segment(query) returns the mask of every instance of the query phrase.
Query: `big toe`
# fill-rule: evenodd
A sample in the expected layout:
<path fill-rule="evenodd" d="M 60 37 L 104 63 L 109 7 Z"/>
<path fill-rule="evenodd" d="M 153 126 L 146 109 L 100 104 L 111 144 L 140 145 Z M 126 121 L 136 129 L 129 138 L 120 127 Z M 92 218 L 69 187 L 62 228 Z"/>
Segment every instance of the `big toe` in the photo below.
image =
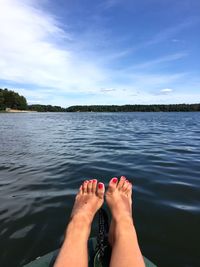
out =
<path fill-rule="evenodd" d="M 103 183 L 99 182 L 98 185 L 97 192 L 97 196 L 102 199 L 103 199 L 105 191 L 105 187 Z"/>
<path fill-rule="evenodd" d="M 111 179 L 108 186 L 108 192 L 112 193 L 113 192 L 114 192 L 117 187 L 118 178 L 115 177 Z"/>

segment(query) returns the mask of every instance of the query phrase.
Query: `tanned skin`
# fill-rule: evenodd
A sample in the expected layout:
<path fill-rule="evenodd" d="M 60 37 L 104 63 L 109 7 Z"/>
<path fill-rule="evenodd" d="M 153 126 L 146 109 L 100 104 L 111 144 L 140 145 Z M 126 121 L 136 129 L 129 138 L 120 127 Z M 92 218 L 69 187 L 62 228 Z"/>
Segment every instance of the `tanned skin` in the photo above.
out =
<path fill-rule="evenodd" d="M 112 247 L 112 252 L 110 264 L 110 267 L 145 267 L 142 255 L 138 243 L 132 216 L 132 185 L 123 175 L 118 182 L 118 178 L 113 178 L 110 180 L 107 192 L 105 193 L 105 187 L 103 183 L 98 183 L 96 179 L 87 181 L 82 184 L 77 195 L 72 212 L 70 221 L 67 227 L 63 244 L 53 267 L 88 267 L 88 250 L 87 245 L 91 229 L 91 226 L 95 213 L 99 210 L 103 203 L 105 195 L 107 203 L 112 215 L 112 219 L 109 234 L 109 241 Z"/>

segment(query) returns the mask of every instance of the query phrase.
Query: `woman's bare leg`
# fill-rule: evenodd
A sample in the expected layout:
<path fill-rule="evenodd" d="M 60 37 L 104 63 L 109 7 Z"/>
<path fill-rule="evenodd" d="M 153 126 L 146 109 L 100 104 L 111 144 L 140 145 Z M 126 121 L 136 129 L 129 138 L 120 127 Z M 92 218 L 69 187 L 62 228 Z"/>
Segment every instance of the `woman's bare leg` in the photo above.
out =
<path fill-rule="evenodd" d="M 103 202 L 104 195 L 105 189 L 103 183 L 98 183 L 97 187 L 97 180 L 91 180 L 89 181 L 85 181 L 81 187 L 80 186 L 79 192 L 76 197 L 75 203 L 73 208 L 70 222 L 67 227 L 64 241 L 58 256 L 55 263 L 54 267 L 88 267 L 88 257 L 87 244 L 91 228 L 91 224 L 94 216 L 98 209 L 102 206 Z"/>
<path fill-rule="evenodd" d="M 109 243 L 111 247 L 113 247 L 114 241 L 115 227 L 115 223 L 112 217 L 109 229 L 108 238 Z"/>
<path fill-rule="evenodd" d="M 118 183 L 118 178 L 114 178 L 110 181 L 108 189 L 106 193 L 106 200 L 109 207 L 111 211 L 112 215 L 111 229 L 109 239 L 111 243 L 112 247 L 112 253 L 111 258 L 110 267 L 145 267 L 143 259 L 138 243 L 135 228 L 133 224 L 132 213 L 132 186 L 123 175 Z"/>

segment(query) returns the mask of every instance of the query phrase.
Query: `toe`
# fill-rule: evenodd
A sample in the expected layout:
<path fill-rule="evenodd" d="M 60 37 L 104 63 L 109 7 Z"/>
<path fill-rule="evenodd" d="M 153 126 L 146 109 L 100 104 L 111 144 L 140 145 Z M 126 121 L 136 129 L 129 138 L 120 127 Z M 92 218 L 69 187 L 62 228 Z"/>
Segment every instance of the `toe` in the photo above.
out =
<path fill-rule="evenodd" d="M 118 178 L 115 177 L 111 179 L 108 186 L 108 192 L 112 192 L 111 193 L 115 190 L 117 186 Z"/>
<path fill-rule="evenodd" d="M 121 176 L 120 180 L 117 186 L 118 189 L 121 190 L 123 186 L 125 181 L 126 181 L 126 177 L 125 176 Z"/>
<path fill-rule="evenodd" d="M 100 182 L 99 184 L 98 182 L 97 195 L 99 198 L 103 198 L 105 190 L 105 188 L 104 184 Z"/>
<path fill-rule="evenodd" d="M 123 185 L 121 189 L 123 192 L 127 192 L 126 191 L 129 187 L 129 181 L 127 180 L 125 180 Z"/>
<path fill-rule="evenodd" d="M 132 184 L 129 182 L 128 186 L 125 192 L 126 192 L 127 195 L 130 196 L 132 195 Z"/>
<path fill-rule="evenodd" d="M 96 193 L 97 181 L 98 180 L 94 179 L 92 181 L 92 193 Z"/>
<path fill-rule="evenodd" d="M 87 191 L 88 193 L 92 193 L 92 180 L 89 180 L 89 181 L 87 185 Z"/>
<path fill-rule="evenodd" d="M 76 195 L 76 199 L 80 197 L 83 193 L 83 188 L 82 184 L 79 188 L 78 193 Z"/>
<path fill-rule="evenodd" d="M 82 186 L 83 193 L 87 193 L 87 187 L 88 181 L 87 180 L 85 181 L 84 182 Z"/>

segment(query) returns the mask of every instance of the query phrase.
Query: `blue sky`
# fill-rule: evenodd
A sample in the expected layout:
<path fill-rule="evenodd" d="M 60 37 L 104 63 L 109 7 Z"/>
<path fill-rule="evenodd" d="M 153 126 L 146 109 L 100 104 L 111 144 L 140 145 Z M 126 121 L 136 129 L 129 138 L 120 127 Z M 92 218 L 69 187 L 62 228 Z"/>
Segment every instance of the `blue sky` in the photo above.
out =
<path fill-rule="evenodd" d="M 94 0 L 0 0 L 0 88 L 6 88 L 13 89 L 26 97 L 29 103 L 60 105 L 64 107 L 72 105 L 89 104 L 143 104 L 176 103 L 195 103 L 200 102 L 200 19 L 199 15 L 200 9 L 200 1 L 194 0 Z"/>

